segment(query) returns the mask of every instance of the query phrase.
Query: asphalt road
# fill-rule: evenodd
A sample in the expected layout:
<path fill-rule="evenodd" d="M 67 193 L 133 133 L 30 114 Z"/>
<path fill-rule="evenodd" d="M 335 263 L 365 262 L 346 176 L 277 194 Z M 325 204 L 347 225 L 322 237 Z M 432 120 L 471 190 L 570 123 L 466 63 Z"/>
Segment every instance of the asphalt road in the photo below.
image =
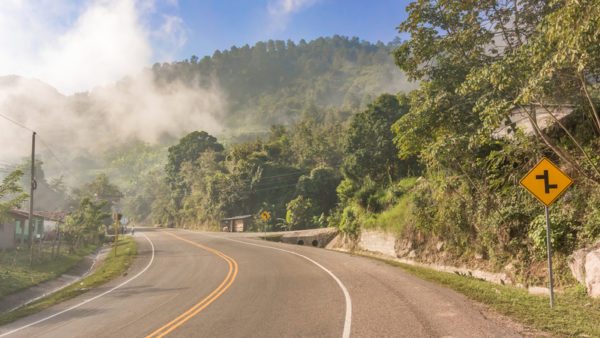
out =
<path fill-rule="evenodd" d="M 341 337 L 345 334 L 354 337 L 496 337 L 520 336 L 521 328 L 455 292 L 421 280 L 379 261 L 321 249 L 267 242 L 243 237 L 236 234 L 191 232 L 182 230 L 159 230 L 138 228 L 135 235 L 139 249 L 139 257 L 126 275 L 86 294 L 0 328 L 0 336 L 10 332 L 9 337 L 302 337 Z"/>

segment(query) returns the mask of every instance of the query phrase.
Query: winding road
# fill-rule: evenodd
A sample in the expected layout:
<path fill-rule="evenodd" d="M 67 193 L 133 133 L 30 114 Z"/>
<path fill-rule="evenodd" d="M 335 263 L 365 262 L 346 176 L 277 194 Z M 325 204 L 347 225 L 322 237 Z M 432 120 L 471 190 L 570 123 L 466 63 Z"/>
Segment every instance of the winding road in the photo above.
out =
<path fill-rule="evenodd" d="M 294 337 L 500 337 L 521 336 L 519 326 L 488 311 L 482 306 L 451 290 L 423 281 L 387 264 L 371 259 L 316 248 L 267 242 L 232 233 L 215 233 L 137 228 L 135 236 L 140 254 L 126 275 L 85 294 L 0 328 L 0 337 Z"/>

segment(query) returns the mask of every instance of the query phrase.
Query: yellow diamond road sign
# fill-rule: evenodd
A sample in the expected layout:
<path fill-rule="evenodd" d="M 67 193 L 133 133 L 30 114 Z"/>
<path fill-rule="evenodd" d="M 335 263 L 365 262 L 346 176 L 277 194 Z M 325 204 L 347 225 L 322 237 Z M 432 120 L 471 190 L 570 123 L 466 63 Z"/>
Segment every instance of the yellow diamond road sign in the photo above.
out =
<path fill-rule="evenodd" d="M 271 216 L 268 211 L 263 211 L 261 214 L 261 218 L 265 221 L 267 221 Z"/>
<path fill-rule="evenodd" d="M 543 158 L 526 176 L 521 179 L 520 184 L 530 192 L 540 201 L 545 205 L 548 206 L 554 202 L 572 183 L 572 179 L 563 172 L 547 158 Z"/>

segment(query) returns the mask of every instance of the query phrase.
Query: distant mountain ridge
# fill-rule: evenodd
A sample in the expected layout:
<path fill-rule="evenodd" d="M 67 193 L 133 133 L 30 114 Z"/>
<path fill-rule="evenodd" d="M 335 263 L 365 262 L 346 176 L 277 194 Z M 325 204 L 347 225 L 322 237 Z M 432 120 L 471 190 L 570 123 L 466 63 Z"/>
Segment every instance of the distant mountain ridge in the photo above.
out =
<path fill-rule="evenodd" d="M 0 110 L 17 121 L 39 132 L 42 138 L 71 157 L 80 154 L 92 159 L 94 153 L 133 140 L 166 145 L 193 130 L 204 130 L 220 138 L 226 135 L 252 135 L 269 130 L 269 126 L 278 124 L 289 125 L 298 120 L 304 112 L 327 114 L 329 119 L 345 120 L 363 108 L 382 92 L 408 91 L 417 85 L 406 82 L 403 72 L 395 66 L 390 52 L 396 44 L 373 43 L 335 35 L 330 38 L 321 38 L 308 42 L 276 41 L 258 42 L 253 46 L 234 47 L 200 59 L 194 56 L 188 60 L 159 64 L 111 85 L 95 88 L 91 91 L 66 96 L 41 81 L 12 75 L 0 77 Z M 25 156 L 30 139 L 18 127 L 7 125 L 0 136 L 2 144 L 20 144 L 13 154 L 9 148 L 3 156 L 12 158 Z"/>
<path fill-rule="evenodd" d="M 297 44 L 291 41 L 273 40 L 258 42 L 253 46 L 234 47 L 200 59 L 194 56 L 187 60 L 171 63 L 155 64 L 152 69 L 157 81 L 164 84 L 178 80 L 193 85 L 208 86 L 215 83 L 225 92 L 229 110 L 222 120 L 227 127 L 241 128 L 250 126 L 259 127 L 265 124 L 288 124 L 299 117 L 303 109 L 309 105 L 343 107 L 350 109 L 361 107 L 383 92 L 395 93 L 416 88 L 415 84 L 408 83 L 402 71 L 396 66 L 390 53 L 396 44 L 373 43 L 336 35 L 330 38 L 319 38 L 308 43 L 302 40 Z"/>

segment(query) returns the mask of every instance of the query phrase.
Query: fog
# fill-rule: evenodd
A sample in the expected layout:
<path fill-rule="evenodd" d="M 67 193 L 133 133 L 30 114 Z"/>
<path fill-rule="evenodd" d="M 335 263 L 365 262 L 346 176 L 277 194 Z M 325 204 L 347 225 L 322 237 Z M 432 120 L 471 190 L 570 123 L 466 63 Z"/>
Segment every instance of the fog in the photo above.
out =
<path fill-rule="evenodd" d="M 155 143 L 166 136 L 179 137 L 192 130 L 204 130 L 214 134 L 222 129 L 217 121 L 226 109 L 223 94 L 216 84 L 203 87 L 186 84 L 176 81 L 166 84 L 157 85 L 151 70 L 145 70 L 136 76 L 126 78 L 115 84 L 96 88 L 91 91 L 65 96 L 52 87 L 37 80 L 23 78 L 14 76 L 0 77 L 0 113 L 30 129 L 35 130 L 39 135 L 38 150 L 45 158 L 54 161 L 58 159 L 66 161 L 82 154 L 99 155 L 108 148 L 135 139 L 150 143 Z M 3 146 L 0 156 L 0 165 L 22 160 L 30 155 L 31 132 L 0 117 L 0 141 Z M 48 153 L 49 147 L 53 154 Z"/>

